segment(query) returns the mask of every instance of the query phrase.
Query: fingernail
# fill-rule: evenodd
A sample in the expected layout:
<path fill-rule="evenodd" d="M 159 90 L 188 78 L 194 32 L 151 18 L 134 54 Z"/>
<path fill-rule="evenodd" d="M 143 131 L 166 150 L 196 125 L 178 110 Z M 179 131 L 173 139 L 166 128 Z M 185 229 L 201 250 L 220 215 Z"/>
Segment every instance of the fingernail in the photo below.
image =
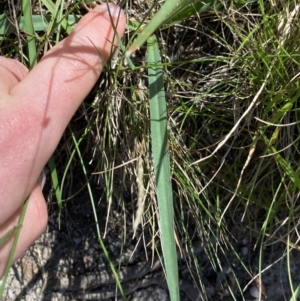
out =
<path fill-rule="evenodd" d="M 120 7 L 112 3 L 104 3 L 99 7 L 103 13 L 106 13 L 112 17 L 119 17 L 121 11 Z"/>

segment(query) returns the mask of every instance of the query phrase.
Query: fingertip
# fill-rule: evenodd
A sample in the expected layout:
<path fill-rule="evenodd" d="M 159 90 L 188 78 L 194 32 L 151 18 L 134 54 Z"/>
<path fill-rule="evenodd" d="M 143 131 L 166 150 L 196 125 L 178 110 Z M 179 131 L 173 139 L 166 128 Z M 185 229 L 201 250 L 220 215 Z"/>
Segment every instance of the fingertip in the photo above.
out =
<path fill-rule="evenodd" d="M 126 22 L 126 17 L 123 11 L 120 7 L 115 4 L 111 3 L 104 3 L 97 6 L 86 15 L 82 18 L 75 28 L 71 35 L 70 40 L 76 37 L 84 44 L 89 44 L 97 47 L 102 57 L 106 60 L 109 58 L 114 47 L 117 43 L 116 34 L 121 38 L 125 32 Z M 97 35 L 98 39 L 92 37 Z"/>
<path fill-rule="evenodd" d="M 106 13 L 111 16 L 117 18 L 115 17 L 119 17 L 122 13 L 124 16 L 124 14 L 121 8 L 117 5 L 113 3 L 104 3 L 100 5 L 98 5 L 91 11 L 97 12 Z"/>
<path fill-rule="evenodd" d="M 95 13 L 107 14 L 107 16 L 111 17 L 116 25 L 119 23 L 125 27 L 126 19 L 125 15 L 123 11 L 118 5 L 111 3 L 104 3 L 100 5 L 98 5 L 90 12 Z M 115 21 L 117 20 L 118 22 Z"/>

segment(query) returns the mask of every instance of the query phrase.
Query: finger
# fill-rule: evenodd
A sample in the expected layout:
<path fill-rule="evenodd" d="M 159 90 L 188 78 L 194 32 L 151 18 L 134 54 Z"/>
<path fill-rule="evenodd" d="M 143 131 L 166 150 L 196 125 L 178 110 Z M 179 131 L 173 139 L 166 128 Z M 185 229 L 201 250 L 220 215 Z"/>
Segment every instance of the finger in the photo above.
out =
<path fill-rule="evenodd" d="M 1 93 L 9 93 L 12 88 L 17 84 L 27 75 L 28 71 L 28 70 L 24 65 L 17 61 L 9 58 L 0 57 L 0 79 L 1 77 L 0 85 L 0 89 Z"/>
<path fill-rule="evenodd" d="M 125 16 L 116 5 L 110 4 L 102 4 L 83 17 L 70 36 L 64 40 L 48 52 L 40 62 L 18 86 L 13 89 L 12 94 L 15 98 L 23 97 L 25 106 L 40 112 L 41 110 L 49 116 L 53 117 L 57 123 L 56 128 L 60 125 L 64 129 L 66 125 L 66 120 L 71 118 L 83 99 L 91 89 L 98 78 L 103 66 L 102 57 L 106 61 L 111 54 L 113 46 L 117 41 L 111 23 L 111 17 L 118 29 L 118 35 L 122 36 L 125 26 Z M 34 83 L 34 89 L 27 90 Z M 54 116 L 50 115 L 55 112 Z M 43 86 L 47 83 L 47 87 Z"/>
<path fill-rule="evenodd" d="M 106 60 L 111 53 L 113 44 L 116 44 L 115 35 L 111 22 L 111 17 L 117 28 L 118 35 L 122 35 L 125 28 L 125 16 L 116 5 L 102 4 L 82 18 L 71 35 L 48 52 L 38 65 L 16 86 L 11 90 L 11 98 L 8 106 L 2 106 L 0 113 L 1 126 L 6 130 L 0 132 L 0 157 L 4 168 L 0 168 L 0 183 L 8 182 L 5 187 L 0 188 L 0 205 L 1 211 L 0 224 L 4 222 L 19 206 L 29 193 L 37 180 L 42 169 L 55 149 L 66 126 L 79 105 L 95 83 L 103 67 L 102 58 Z M 8 175 L 14 181 L 5 181 Z"/>
<path fill-rule="evenodd" d="M 30 196 L 30 197 L 22 228 L 21 229 L 20 236 L 18 241 L 16 250 L 14 260 L 18 259 L 30 246 L 44 231 L 46 227 L 48 218 L 47 213 L 47 208 L 46 203 L 39 185 L 36 185 Z M 11 251 L 14 235 L 12 235 L 8 241 L 2 246 L 0 246 L 0 279 L 2 278 L 9 255 Z M 0 238 L 11 229 L 18 224 L 19 216 L 20 218 L 21 209 L 19 209 L 0 230 Z"/>

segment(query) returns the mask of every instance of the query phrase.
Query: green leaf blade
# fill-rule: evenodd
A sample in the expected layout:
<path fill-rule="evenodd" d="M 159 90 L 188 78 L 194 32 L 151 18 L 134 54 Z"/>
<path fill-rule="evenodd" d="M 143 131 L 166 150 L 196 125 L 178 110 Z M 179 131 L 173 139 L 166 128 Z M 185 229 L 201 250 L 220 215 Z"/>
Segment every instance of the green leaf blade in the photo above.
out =
<path fill-rule="evenodd" d="M 161 239 L 165 266 L 166 275 L 171 301 L 179 300 L 178 268 L 177 261 L 176 247 L 174 235 L 174 220 L 173 199 L 171 181 L 170 163 L 168 143 L 167 132 L 167 110 L 163 79 L 163 70 L 161 66 L 154 65 L 161 62 L 157 41 L 155 36 L 151 36 L 148 40 L 148 63 L 153 66 L 148 68 L 150 99 L 150 115 L 152 144 L 152 148 L 154 171 L 156 180 L 157 196 L 159 212 Z"/>

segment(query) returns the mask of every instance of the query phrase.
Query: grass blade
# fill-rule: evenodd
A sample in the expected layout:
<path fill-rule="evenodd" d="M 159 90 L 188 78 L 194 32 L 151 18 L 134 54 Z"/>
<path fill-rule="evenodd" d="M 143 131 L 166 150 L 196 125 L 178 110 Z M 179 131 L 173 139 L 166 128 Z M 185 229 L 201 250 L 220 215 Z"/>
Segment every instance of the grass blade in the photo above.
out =
<path fill-rule="evenodd" d="M 150 99 L 150 117 L 151 127 L 152 147 L 154 170 L 156 180 L 157 196 L 159 212 L 161 238 L 164 260 L 167 282 L 169 287 L 170 297 L 172 301 L 179 300 L 178 270 L 177 261 L 176 248 L 174 236 L 174 222 L 173 199 L 171 182 L 170 163 L 168 143 L 167 132 L 167 118 L 166 103 L 163 79 L 163 70 L 161 66 L 154 66 L 161 61 L 157 40 L 155 36 L 151 36 L 148 40 L 148 63 L 153 66 L 148 68 Z"/>
<path fill-rule="evenodd" d="M 13 235 L 14 235 L 18 227 L 16 226 L 15 226 L 4 235 L 0 238 L 0 247 L 2 247 L 12 236 Z"/>
<path fill-rule="evenodd" d="M 300 294 L 300 286 L 299 284 L 295 291 L 293 295 L 290 299 L 289 301 L 295 301 L 298 296 L 299 298 Z"/>
<path fill-rule="evenodd" d="M 18 225 L 16 226 L 6 234 L 3 236 L 7 236 L 9 233 L 9 237 L 14 234 L 15 235 L 8 260 L 4 273 L 4 275 L 2 279 L 2 283 L 0 287 L 0 300 L 2 300 L 3 294 L 7 280 L 9 271 L 13 263 L 13 261 L 18 241 L 19 241 L 20 234 L 21 230 L 24 220 L 28 205 L 29 201 L 29 198 L 27 198 L 23 206 L 21 214 L 19 220 Z M 3 244 L 6 242 L 2 242 Z"/>
<path fill-rule="evenodd" d="M 32 18 L 34 31 L 37 32 L 42 31 L 47 31 L 49 24 L 51 20 L 51 16 L 49 15 L 33 15 Z M 1 14 L 0 17 L 0 39 L 1 41 L 1 36 L 5 34 L 7 35 L 10 33 L 15 32 L 15 28 L 11 23 L 8 18 L 5 14 Z M 75 15 L 70 15 L 67 17 L 67 21 L 70 27 L 73 28 L 77 23 L 80 17 Z M 25 31 L 25 21 L 24 17 L 21 17 L 18 24 L 19 28 L 21 31 Z"/>
<path fill-rule="evenodd" d="M 135 51 L 140 48 L 141 45 L 143 45 L 153 32 L 163 23 L 166 18 L 172 11 L 176 6 L 180 0 L 167 0 L 163 5 L 160 10 L 156 13 L 150 22 L 129 48 L 126 54 L 129 56 Z"/>
<path fill-rule="evenodd" d="M 126 56 L 130 56 L 134 52 L 141 47 L 155 30 L 165 22 L 175 24 L 173 23 L 179 22 L 198 12 L 202 12 L 210 8 L 215 4 L 221 1 L 211 0 L 207 0 L 199 2 L 194 0 L 167 0 L 162 6 L 159 11 L 155 14 L 148 25 L 144 29 L 127 51 Z"/>
<path fill-rule="evenodd" d="M 127 301 L 127 299 L 120 280 L 116 269 L 113 263 L 110 258 L 109 254 L 106 248 L 102 239 L 100 231 L 98 218 L 96 209 L 92 190 L 85 165 L 82 155 L 80 151 L 79 146 L 80 142 L 76 140 L 76 138 L 73 132 L 71 133 L 72 137 L 75 147 L 77 153 L 80 161 L 86 182 L 87 187 L 90 198 L 95 221 L 97 234 L 99 243 L 106 258 L 112 273 L 113 274 L 115 278 L 116 284 L 123 299 L 123 300 Z"/>
<path fill-rule="evenodd" d="M 37 62 L 37 61 L 36 40 L 31 11 L 31 4 L 29 0 L 23 0 L 22 3 L 22 8 L 24 16 L 24 28 L 27 34 L 27 39 L 28 55 L 30 68 L 32 68 Z"/>
<path fill-rule="evenodd" d="M 56 16 L 57 8 L 55 4 L 50 0 L 43 0 L 43 3 L 51 13 L 53 15 L 51 16 Z M 65 18 L 61 20 L 61 25 L 67 33 L 68 34 L 70 34 L 72 30 L 71 26 L 70 25 Z"/>
<path fill-rule="evenodd" d="M 199 14 L 204 12 L 212 8 L 216 9 L 221 6 L 221 1 L 217 0 L 209 0 L 198 2 L 200 1 L 191 0 L 187 0 L 189 1 L 181 1 L 179 4 L 166 19 L 164 22 L 164 28 L 169 27 L 182 21 L 198 13 Z"/>
<path fill-rule="evenodd" d="M 50 171 L 52 183 L 54 190 L 58 206 L 59 212 L 58 216 L 59 230 L 60 228 L 60 220 L 62 209 L 62 191 L 61 186 L 59 182 L 57 170 L 56 166 L 55 159 L 54 155 L 52 155 L 49 160 L 48 165 Z"/>

